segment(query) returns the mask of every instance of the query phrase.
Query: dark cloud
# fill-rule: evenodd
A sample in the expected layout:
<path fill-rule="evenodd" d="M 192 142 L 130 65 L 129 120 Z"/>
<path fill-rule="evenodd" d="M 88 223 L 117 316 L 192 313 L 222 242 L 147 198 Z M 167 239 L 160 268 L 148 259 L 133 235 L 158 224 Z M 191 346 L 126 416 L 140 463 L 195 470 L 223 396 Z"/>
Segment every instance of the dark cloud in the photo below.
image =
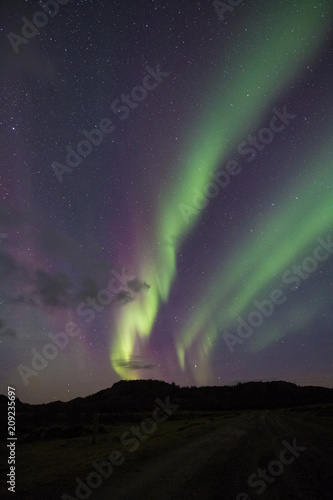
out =
<path fill-rule="evenodd" d="M 20 289 L 25 289 L 25 292 L 18 295 L 11 299 L 11 302 L 48 308 L 69 308 L 74 307 L 80 303 L 85 301 L 89 298 L 97 298 L 100 290 L 105 289 L 107 285 L 101 285 L 101 282 L 97 283 L 96 279 L 86 275 L 74 283 L 66 273 L 59 273 L 51 274 L 42 269 L 38 269 L 29 274 L 26 270 L 19 269 L 14 259 L 7 255 L 6 265 L 3 267 L 7 269 L 7 274 L 19 272 L 21 278 L 20 285 Z M 127 288 L 121 290 L 115 295 L 111 303 L 116 303 L 125 305 L 135 300 L 142 290 L 146 291 L 150 286 L 136 278 L 127 283 Z"/>
<path fill-rule="evenodd" d="M 139 370 L 150 369 L 148 370 L 155 368 L 155 365 L 151 364 L 146 364 L 144 361 L 142 356 L 134 355 L 132 355 L 129 361 L 128 361 L 124 359 L 114 359 L 113 361 L 114 365 L 118 367 L 122 367 L 126 368 L 130 370 Z"/>
<path fill-rule="evenodd" d="M 63 273 L 58 273 L 53 276 L 42 270 L 38 270 L 35 275 L 35 292 L 36 298 L 40 300 L 42 305 L 54 307 L 68 307 L 73 299 L 73 287 L 67 275 Z"/>
<path fill-rule="evenodd" d="M 84 301 L 89 298 L 92 297 L 96 297 L 100 288 L 96 282 L 92 277 L 88 276 L 84 276 L 81 280 L 80 288 L 77 294 L 77 300 L 80 301 Z"/>
<path fill-rule="evenodd" d="M 142 291 L 146 291 L 151 287 L 145 282 L 141 282 L 138 278 L 134 278 L 126 283 L 127 289 L 121 290 L 116 296 L 114 301 L 117 301 L 124 305 L 135 300 L 137 295 Z"/>
<path fill-rule="evenodd" d="M 49 308 L 67 308 L 74 307 L 81 302 L 91 298 L 97 298 L 100 290 L 105 289 L 107 285 L 102 285 L 93 278 L 89 276 L 82 277 L 78 285 L 73 282 L 67 274 L 63 273 L 49 274 L 44 270 L 38 269 L 31 274 L 25 273 L 25 279 L 21 283 L 21 290 L 23 287 L 26 291 L 13 298 L 10 302 L 20 303 Z M 127 283 L 127 288 L 120 290 L 114 297 L 111 303 L 117 303 L 124 305 L 135 300 L 142 290 L 146 291 L 150 286 L 136 278 Z M 18 269 L 14 260 L 7 256 L 6 268 L 8 273 L 13 273 Z"/>
<path fill-rule="evenodd" d="M 88 266 L 82 266 L 86 257 L 89 262 L 89 249 L 81 261 L 82 267 L 78 268 L 69 263 L 73 269 L 73 276 L 63 272 L 51 273 L 44 269 L 37 269 L 29 265 L 29 259 L 18 259 L 11 253 L 4 250 L 0 251 L 0 278 L 6 282 L 4 286 L 7 294 L 6 300 L 11 303 L 20 303 L 33 306 L 52 309 L 61 308 L 69 308 L 77 306 L 80 302 L 85 301 L 89 298 L 97 298 L 99 291 L 107 287 L 106 276 L 111 275 L 112 270 L 102 259 L 95 259 L 94 277 L 86 274 L 82 275 L 80 271 Z M 39 247 L 49 258 L 54 252 L 60 260 L 64 255 L 64 246 L 66 249 L 66 254 L 71 254 L 74 261 L 77 249 L 75 241 L 58 235 L 47 230 L 43 236 L 38 235 Z M 124 305 L 137 299 L 142 291 L 146 292 L 151 286 L 135 277 L 127 282 L 125 288 L 116 293 L 112 302 Z M 13 224 L 21 221 L 18 216 L 17 220 L 12 220 Z"/>
<path fill-rule="evenodd" d="M 55 309 L 60 308 L 71 308 L 88 299 L 97 297 L 99 291 L 107 287 L 106 276 L 111 275 L 113 267 L 100 256 L 100 247 L 91 241 L 88 233 L 86 240 L 79 242 L 65 234 L 54 230 L 46 225 L 41 215 L 37 213 L 23 213 L 15 210 L 10 214 L 0 208 L 0 236 L 3 230 L 11 232 L 15 235 L 15 245 L 21 249 L 19 260 L 14 254 L 1 249 L 0 254 L 0 279 L 6 280 L 5 289 L 8 296 L 6 300 L 12 303 L 21 303 L 38 307 Z M 37 269 L 30 263 L 30 256 L 24 257 L 24 249 L 27 242 L 20 239 L 27 231 L 34 241 L 36 255 L 43 254 L 50 260 L 65 260 L 67 264 L 72 270 L 71 275 L 66 272 L 52 273 L 44 269 Z M 127 282 L 125 288 L 115 294 L 113 302 L 121 305 L 125 305 L 135 300 L 142 291 L 146 292 L 151 287 L 145 282 L 135 278 Z M 36 224 L 40 227 L 38 231 L 34 230 Z M 20 230 L 25 227 L 24 232 Z"/>
<path fill-rule="evenodd" d="M 22 267 L 18 267 L 14 260 L 8 262 L 14 262 L 11 267 L 12 275 L 15 273 L 16 283 L 15 290 L 24 290 L 24 292 L 17 294 L 14 291 L 8 301 L 12 303 L 21 303 L 40 307 L 63 308 L 72 306 L 75 301 L 74 287 L 66 273 L 56 273 L 52 275 L 41 269 L 30 272 L 27 268 Z M 14 281 L 14 276 L 10 279 Z"/>
<path fill-rule="evenodd" d="M 146 291 L 151 287 L 145 282 L 143 282 L 136 278 L 133 279 L 127 282 L 127 287 L 132 291 L 136 293 L 138 293 L 142 291 Z"/>
<path fill-rule="evenodd" d="M 4 336 L 11 337 L 16 337 L 16 335 L 15 331 L 11 328 L 6 326 L 6 325 L 5 321 L 1 318 L 0 319 L 0 337 L 6 337 Z"/>
<path fill-rule="evenodd" d="M 123 305 L 128 303 L 134 301 L 134 298 L 132 294 L 127 290 L 121 290 L 115 297 L 114 302 L 118 301 L 122 303 Z"/>
<path fill-rule="evenodd" d="M 16 337 L 16 333 L 15 332 L 12 328 L 8 328 L 4 330 L 1 330 L 0 333 L 0 338 L 1 336 L 3 337 L 7 336 L 8 337 Z"/>
<path fill-rule="evenodd" d="M 15 304 L 22 304 L 34 306 L 41 306 L 40 301 L 37 300 L 37 297 L 30 296 L 27 292 L 26 294 L 21 294 L 17 296 L 13 297 L 9 299 L 9 302 Z"/>

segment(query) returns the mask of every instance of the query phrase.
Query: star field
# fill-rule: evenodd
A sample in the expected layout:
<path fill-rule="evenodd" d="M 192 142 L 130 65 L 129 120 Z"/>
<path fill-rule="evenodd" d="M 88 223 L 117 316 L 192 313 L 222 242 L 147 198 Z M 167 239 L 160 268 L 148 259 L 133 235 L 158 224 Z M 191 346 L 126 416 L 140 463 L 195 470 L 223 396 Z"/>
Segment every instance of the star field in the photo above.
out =
<path fill-rule="evenodd" d="M 156 378 L 183 385 L 219 385 L 251 380 L 286 380 L 303 385 L 333 386 L 332 340 L 332 234 L 333 212 L 332 171 L 332 5 L 329 0 L 293 2 L 244 1 L 222 12 L 215 2 L 149 0 L 117 4 L 103 0 L 55 2 L 44 9 L 35 1 L 14 1 L 4 5 L 1 31 L 2 85 L 1 103 L 0 248 L 0 326 L 2 394 L 11 384 L 22 401 L 41 402 L 84 396 L 110 386 L 119 379 Z"/>

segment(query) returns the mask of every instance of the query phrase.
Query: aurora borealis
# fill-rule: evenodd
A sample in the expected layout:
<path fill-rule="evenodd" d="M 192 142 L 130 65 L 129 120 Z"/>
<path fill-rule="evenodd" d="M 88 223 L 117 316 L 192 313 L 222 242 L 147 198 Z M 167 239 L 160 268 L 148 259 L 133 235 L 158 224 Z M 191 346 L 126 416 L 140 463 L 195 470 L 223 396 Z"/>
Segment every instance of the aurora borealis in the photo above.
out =
<path fill-rule="evenodd" d="M 120 6 L 101 0 L 67 2 L 29 42 L 21 44 L 16 55 L 6 33 L 21 34 L 22 16 L 31 20 L 39 5 L 18 0 L 5 7 L 2 42 L 3 68 L 1 205 L 0 212 L 1 303 L 0 324 L 2 394 L 8 384 L 16 387 L 21 400 L 32 402 L 73 399 L 109 386 L 120 378 L 155 378 L 184 385 L 219 385 L 251 380 L 287 380 L 295 383 L 332 386 L 333 373 L 332 340 L 332 257 L 330 251 L 333 221 L 332 168 L 332 3 L 327 0 L 293 3 L 282 0 L 274 2 L 244 1 L 220 18 L 211 2 L 141 1 Z M 230 349 L 226 339 L 237 337 L 237 329 L 269 297 L 277 289 L 284 298 L 245 336 Z M 49 360 L 33 366 L 31 359 L 59 334 L 59 346 L 48 350 Z M 24 381 L 20 373 L 20 364 L 31 370 Z M 54 169 L 55 162 L 64 169 L 61 180 Z M 95 131 L 102 125 L 103 137 Z"/>

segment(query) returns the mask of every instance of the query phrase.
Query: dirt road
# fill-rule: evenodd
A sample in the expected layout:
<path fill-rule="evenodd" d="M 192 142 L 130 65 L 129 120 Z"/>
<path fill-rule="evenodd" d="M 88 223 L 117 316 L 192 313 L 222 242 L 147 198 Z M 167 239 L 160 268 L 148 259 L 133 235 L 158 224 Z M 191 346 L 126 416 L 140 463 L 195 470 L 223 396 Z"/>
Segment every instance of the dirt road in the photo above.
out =
<path fill-rule="evenodd" d="M 171 443 L 158 452 L 148 453 L 144 456 L 133 456 L 133 460 L 125 462 L 117 471 L 90 495 L 91 500 L 215 500 L 253 500 L 259 498 L 263 500 L 333 500 L 333 444 L 332 433 L 329 438 L 323 429 L 315 425 L 275 412 L 264 411 L 250 413 L 232 420 L 225 425 L 220 425 L 218 421 L 212 423 L 210 430 L 203 435 L 201 428 L 195 430 L 189 439 L 178 439 L 177 444 Z"/>

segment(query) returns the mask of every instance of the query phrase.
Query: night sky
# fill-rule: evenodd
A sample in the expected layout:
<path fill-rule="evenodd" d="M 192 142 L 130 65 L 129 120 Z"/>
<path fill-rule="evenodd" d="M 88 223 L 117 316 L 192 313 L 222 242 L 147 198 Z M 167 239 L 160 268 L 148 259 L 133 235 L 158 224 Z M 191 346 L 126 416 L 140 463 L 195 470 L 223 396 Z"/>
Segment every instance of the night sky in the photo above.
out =
<path fill-rule="evenodd" d="M 253 380 L 286 380 L 302 385 L 333 386 L 333 360 L 332 337 L 333 236 L 332 125 L 333 114 L 332 1 L 256 0 L 221 2 L 187 0 L 51 1 L 44 11 L 37 1 L 2 2 L 1 53 L 0 295 L 1 393 L 6 394 L 8 385 L 15 387 L 19 399 L 33 403 L 72 399 L 102 390 L 121 379 L 158 379 L 182 385 L 222 385 Z"/>

